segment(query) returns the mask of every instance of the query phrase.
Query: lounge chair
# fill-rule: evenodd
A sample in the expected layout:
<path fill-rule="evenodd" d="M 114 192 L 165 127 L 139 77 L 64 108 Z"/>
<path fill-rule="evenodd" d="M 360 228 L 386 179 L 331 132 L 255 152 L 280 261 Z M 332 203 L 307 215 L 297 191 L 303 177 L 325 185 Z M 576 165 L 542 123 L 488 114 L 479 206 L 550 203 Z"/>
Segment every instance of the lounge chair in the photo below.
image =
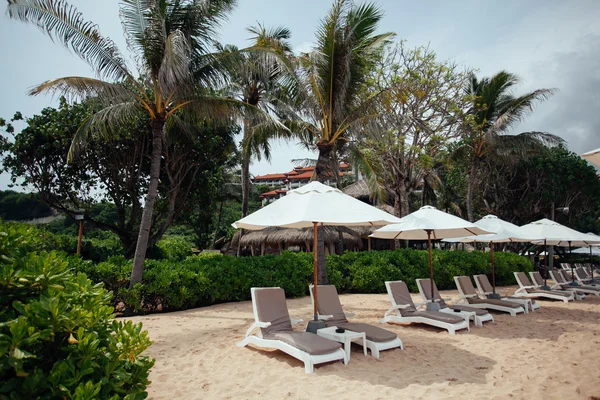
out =
<path fill-rule="evenodd" d="M 340 360 L 347 364 L 348 360 L 341 344 L 318 336 L 312 333 L 294 331 L 292 325 L 303 321 L 290 319 L 286 303 L 285 294 L 282 288 L 251 288 L 251 294 L 254 317 L 255 321 L 247 331 L 244 339 L 237 345 L 243 347 L 250 344 L 262 348 L 280 350 L 305 363 L 305 373 L 312 373 L 316 364 Z M 252 334 L 258 328 L 257 335 Z"/>
<path fill-rule="evenodd" d="M 585 299 L 585 294 L 580 293 L 576 291 L 570 290 L 568 285 L 564 288 L 558 288 L 550 286 L 550 291 L 558 293 L 572 293 L 576 300 L 580 300 Z M 544 285 L 544 279 L 541 274 L 537 271 L 530 271 L 529 274 L 532 283 L 535 288 L 541 288 L 546 285 Z"/>
<path fill-rule="evenodd" d="M 347 314 L 343 311 L 335 285 L 318 285 L 318 317 L 325 322 L 326 326 L 331 327 L 333 326 L 354 332 L 365 333 L 367 347 L 375 358 L 380 358 L 380 351 L 398 348 L 403 349 L 402 341 L 398 337 L 396 333 L 383 329 L 379 327 L 363 323 L 353 323 L 348 321 L 347 317 L 355 316 L 351 313 Z M 314 305 L 313 285 L 309 286 L 311 298 Z"/>
<path fill-rule="evenodd" d="M 433 311 L 418 311 L 412 299 L 409 291 L 404 281 L 386 281 L 385 283 L 392 307 L 386 311 L 384 318 L 379 322 L 386 323 L 421 323 L 441 328 L 447 330 L 449 334 L 454 335 L 457 330 L 466 329 L 470 332 L 469 322 L 462 317 L 457 315 L 453 315 L 449 313 Z"/>
<path fill-rule="evenodd" d="M 554 291 L 550 291 L 542 290 L 535 287 L 527 277 L 527 275 L 523 272 L 514 272 L 514 275 L 520 287 L 514 294 L 514 296 L 521 297 L 526 297 L 540 299 L 542 298 L 547 299 L 560 300 L 564 302 L 573 301 L 575 296 L 571 293 L 559 293 Z"/>
<path fill-rule="evenodd" d="M 493 288 L 485 274 L 479 274 L 473 276 L 480 296 L 484 296 L 487 297 L 493 293 Z M 530 311 L 540 309 L 540 305 L 536 303 L 534 299 L 530 299 L 521 297 L 509 296 L 505 296 L 501 297 L 501 300 L 515 302 L 520 304 L 524 307 L 526 315 Z"/>
<path fill-rule="evenodd" d="M 588 294 L 593 295 L 600 296 L 600 286 L 595 286 L 583 285 L 573 286 L 569 285 L 569 282 L 562 273 L 562 271 L 556 270 L 549 270 L 549 273 L 552 279 L 555 283 L 551 287 L 554 289 L 560 289 L 577 293 L 584 294 Z"/>
<path fill-rule="evenodd" d="M 428 277 L 427 279 L 415 279 L 424 305 L 433 301 L 432 300 L 438 303 L 440 307 L 440 312 L 445 312 L 462 316 L 473 321 L 476 326 L 483 326 L 483 322 L 490 321 L 494 322 L 493 316 L 490 313 L 483 309 L 462 305 L 448 305 L 444 300 L 451 300 L 448 298 L 445 299 L 441 297 L 434 280 L 433 284 L 434 296 L 431 295 L 431 281 Z"/>
<path fill-rule="evenodd" d="M 538 271 L 530 271 L 529 274 L 531 278 L 531 282 L 535 288 L 540 288 L 544 286 L 544 279 Z M 585 298 L 585 295 L 571 290 L 559 288 L 554 288 L 550 287 L 552 292 L 561 293 L 572 293 L 577 301 Z"/>
<path fill-rule="evenodd" d="M 511 316 L 515 316 L 519 313 L 525 313 L 525 309 L 521 304 L 514 302 L 504 300 L 492 299 L 487 299 L 480 298 L 472 283 L 470 278 L 467 276 L 453 276 L 460 295 L 459 300 L 455 303 L 459 304 L 462 301 L 473 307 L 509 313 Z"/>
<path fill-rule="evenodd" d="M 576 280 L 582 285 L 586 285 L 591 283 L 592 279 L 592 278 L 585 269 L 585 268 L 580 266 L 576 268 L 575 267 L 574 273 Z"/>

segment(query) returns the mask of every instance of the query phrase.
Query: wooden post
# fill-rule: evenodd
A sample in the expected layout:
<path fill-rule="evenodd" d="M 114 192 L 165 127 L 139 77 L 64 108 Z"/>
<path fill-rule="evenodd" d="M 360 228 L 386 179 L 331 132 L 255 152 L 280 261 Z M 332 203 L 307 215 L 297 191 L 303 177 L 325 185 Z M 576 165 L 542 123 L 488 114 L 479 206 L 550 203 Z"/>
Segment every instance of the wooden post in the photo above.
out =
<path fill-rule="evenodd" d="M 372 251 L 371 244 L 371 237 L 366 238 L 368 239 L 368 250 L 369 252 Z"/>
<path fill-rule="evenodd" d="M 82 242 L 83 228 L 83 220 L 80 220 L 79 223 L 78 243 L 77 246 L 77 254 L 80 255 L 81 253 Z"/>
<path fill-rule="evenodd" d="M 263 242 L 265 241 L 261 242 L 261 251 L 260 255 L 263 256 L 265 252 L 265 242 Z"/>

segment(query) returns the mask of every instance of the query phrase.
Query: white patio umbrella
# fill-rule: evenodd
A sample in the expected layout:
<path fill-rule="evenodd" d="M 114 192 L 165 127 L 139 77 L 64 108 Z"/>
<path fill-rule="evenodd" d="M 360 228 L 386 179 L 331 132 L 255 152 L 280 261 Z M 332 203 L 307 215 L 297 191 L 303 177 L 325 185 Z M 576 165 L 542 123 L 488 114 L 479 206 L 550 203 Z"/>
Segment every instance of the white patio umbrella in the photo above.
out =
<path fill-rule="evenodd" d="M 581 155 L 581 157 L 598 166 L 600 166 L 600 148 L 593 150 L 585 153 Z"/>
<path fill-rule="evenodd" d="M 432 249 L 431 240 L 447 238 L 462 237 L 472 235 L 489 234 L 494 232 L 482 229 L 476 225 L 463 219 L 441 211 L 431 206 L 424 206 L 418 210 L 400 219 L 401 223 L 388 225 L 376 230 L 370 237 L 389 239 L 428 240 L 428 245 L 431 287 L 431 293 L 434 293 L 433 286 L 433 281 Z"/>
<path fill-rule="evenodd" d="M 485 243 L 489 243 L 490 249 L 492 281 L 493 292 L 492 297 L 496 297 L 495 286 L 495 270 L 494 243 L 519 242 L 524 242 L 539 241 L 541 237 L 528 237 L 527 233 L 523 231 L 516 225 L 492 215 L 487 215 L 474 224 L 485 230 L 496 232 L 495 234 L 479 235 L 453 239 L 445 239 L 446 242 L 454 242 L 471 243 L 476 242 Z"/>
<path fill-rule="evenodd" d="M 596 237 L 582 233 L 551 220 L 544 218 L 521 227 L 521 230 L 532 236 L 543 237 L 543 241 L 537 242 L 537 244 L 543 243 L 546 248 L 547 245 L 568 247 L 570 252 L 572 246 L 588 246 L 592 244 L 600 244 L 600 239 Z M 571 265 L 572 279 L 571 285 L 576 286 L 573 270 L 573 265 Z M 545 268 L 547 271 L 547 258 L 545 258 Z"/>
<path fill-rule="evenodd" d="M 297 189 L 289 191 L 285 196 L 257 211 L 233 223 L 232 227 L 253 230 L 259 230 L 271 227 L 300 228 L 313 227 L 314 242 L 313 246 L 314 260 L 314 320 L 317 321 L 318 300 L 317 285 L 317 225 L 350 226 L 362 226 L 366 225 L 381 226 L 392 223 L 399 223 L 400 219 L 392 215 L 345 194 L 337 189 L 315 181 Z"/>

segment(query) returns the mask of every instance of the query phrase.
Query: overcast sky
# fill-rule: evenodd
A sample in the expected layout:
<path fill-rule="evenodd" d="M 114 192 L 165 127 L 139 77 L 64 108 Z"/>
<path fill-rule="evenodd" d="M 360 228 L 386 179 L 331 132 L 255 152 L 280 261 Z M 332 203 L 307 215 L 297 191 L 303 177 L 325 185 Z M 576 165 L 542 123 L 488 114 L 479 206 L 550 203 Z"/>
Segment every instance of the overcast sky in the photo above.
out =
<path fill-rule="evenodd" d="M 409 46 L 428 45 L 437 52 L 440 59 L 449 59 L 479 70 L 479 76 L 488 76 L 503 69 L 519 75 L 524 81 L 518 92 L 542 88 L 556 88 L 560 91 L 548 101 L 538 105 L 533 115 L 514 129 L 514 133 L 535 130 L 549 132 L 563 137 L 571 150 L 579 153 L 600 147 L 600 0 L 487 0 L 378 0 L 385 14 L 380 31 L 396 31 L 398 39 L 406 39 Z M 3 17 L 0 21 L 0 51 L 2 55 L 0 89 L 0 117 L 10 118 L 16 110 L 29 117 L 47 106 L 56 104 L 56 99 L 47 96 L 27 97 L 27 89 L 48 79 L 73 75 L 93 76 L 86 64 L 51 41 L 34 27 Z M 239 0 L 239 5 L 221 29 L 221 42 L 243 46 L 248 45 L 246 27 L 259 22 L 267 26 L 285 25 L 291 30 L 294 49 L 308 51 L 314 41 L 314 32 L 331 5 L 328 0 Z M 102 33 L 115 41 L 124 52 L 126 48 L 119 19 L 117 0 L 70 0 L 87 18 L 98 24 Z M 250 167 L 253 174 L 288 171 L 293 167 L 292 158 L 316 157 L 293 143 L 274 144 L 272 163 L 256 162 Z M 6 188 L 8 178 L 0 175 L 0 189 Z"/>

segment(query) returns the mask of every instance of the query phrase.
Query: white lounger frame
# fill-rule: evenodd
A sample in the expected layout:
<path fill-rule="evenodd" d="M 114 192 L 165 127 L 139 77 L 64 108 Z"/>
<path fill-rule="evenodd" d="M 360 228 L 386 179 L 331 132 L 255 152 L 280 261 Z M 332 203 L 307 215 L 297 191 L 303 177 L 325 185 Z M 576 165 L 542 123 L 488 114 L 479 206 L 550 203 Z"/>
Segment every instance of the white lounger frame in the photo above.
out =
<path fill-rule="evenodd" d="M 552 291 L 556 291 L 558 293 L 568 294 L 572 294 L 575 300 L 581 300 L 585 298 L 586 297 L 583 293 L 569 289 L 567 289 L 560 287 L 556 288 L 550 285 L 549 286 Z M 537 288 L 541 289 L 543 287 L 537 281 L 534 277 L 537 274 L 535 273 L 539 274 L 539 272 L 535 271 L 530 271 L 529 274 L 530 279 L 534 287 Z M 543 281 L 543 279 L 540 273 L 540 277 Z"/>
<path fill-rule="evenodd" d="M 433 326 L 447 330 L 450 335 L 454 335 L 457 330 L 466 329 L 470 332 L 469 321 L 464 320 L 460 323 L 453 324 L 422 317 L 418 316 L 412 317 L 406 317 L 401 315 L 399 311 L 410 306 L 409 304 L 400 305 L 396 304 L 390 285 L 393 281 L 386 281 L 385 283 L 389 298 L 392 304 L 391 308 L 387 310 L 384 316 L 380 321 L 380 323 L 421 323 Z M 395 316 L 391 314 L 396 313 Z"/>
<path fill-rule="evenodd" d="M 567 285 L 570 283 L 565 281 L 564 277 L 555 271 L 549 270 L 550 275 L 552 279 L 555 283 L 551 287 L 554 289 L 560 289 L 570 291 L 581 294 L 588 294 L 593 295 L 600 296 L 600 290 L 587 289 L 583 288 L 579 286 L 569 286 L 564 289 L 562 285 Z M 600 285 L 599 288 L 600 289 Z"/>
<path fill-rule="evenodd" d="M 483 322 L 491 321 L 495 323 L 493 316 L 489 313 L 482 316 L 478 316 L 475 312 L 461 311 L 460 313 L 454 312 L 451 308 L 447 307 L 439 311 L 451 313 L 451 314 L 458 315 L 468 314 L 470 321 L 471 319 L 476 326 L 483 326 Z M 423 285 L 423 281 L 426 281 L 428 279 L 416 279 L 417 284 L 421 298 L 423 302 L 420 304 L 427 304 L 431 302 L 426 296 L 424 290 Z M 451 301 L 452 299 L 448 297 L 444 298 L 441 298 L 445 301 Z"/>
<path fill-rule="evenodd" d="M 378 359 L 380 358 L 380 352 L 383 351 L 395 348 L 399 348 L 404 351 L 403 343 L 398 336 L 396 339 L 386 342 L 377 342 L 371 341 L 365 338 L 366 346 L 371 352 L 372 356 Z M 334 317 L 331 315 L 325 315 L 317 314 L 319 320 L 326 321 Z M 311 302 L 314 308 L 314 298 L 312 289 L 313 285 L 309 285 L 309 290 L 311 297 Z M 346 318 L 351 318 L 355 316 L 355 313 L 347 312 L 349 313 L 344 312 Z M 361 345 L 363 344 L 360 342 L 352 342 Z"/>
<path fill-rule="evenodd" d="M 538 289 L 534 286 L 528 285 L 521 281 L 516 271 L 514 275 L 520 287 L 514 294 L 514 296 L 519 297 L 542 298 L 547 298 L 556 300 L 560 300 L 566 303 L 574 300 L 574 296 L 571 292 L 569 297 L 567 297 L 556 294 L 546 293 L 528 293 L 526 289 Z"/>
<path fill-rule="evenodd" d="M 525 314 L 528 314 L 530 309 L 533 311 L 538 310 L 541 308 L 539 304 L 536 303 L 534 299 L 526 298 L 525 297 L 519 298 L 501 297 L 501 300 L 516 302 L 522 304 L 525 310 Z M 476 277 L 481 276 L 488 277 L 484 274 L 478 274 L 472 276 L 476 284 L 476 289 L 478 293 L 482 296 L 486 296 L 494 292 L 485 292 L 481 285 Z"/>
<path fill-rule="evenodd" d="M 256 305 L 254 298 L 255 291 L 263 289 L 275 289 L 273 288 L 251 288 L 252 303 L 255 322 L 250 327 L 247 331 L 244 339 L 236 345 L 239 347 L 244 347 L 250 344 L 259 347 L 267 349 L 277 349 L 303 362 L 305 366 L 305 373 L 312 373 L 314 370 L 314 365 L 333 361 L 342 360 L 344 364 L 348 364 L 348 359 L 345 351 L 341 348 L 331 353 L 319 355 L 312 355 L 304 351 L 278 340 L 264 339 L 259 328 L 265 328 L 270 326 L 271 322 L 263 322 L 259 320 Z M 292 326 L 302 322 L 302 319 L 291 319 Z M 256 330 L 258 330 L 256 335 L 251 334 Z"/>
<path fill-rule="evenodd" d="M 587 272 L 585 277 L 580 274 L 581 271 L 578 271 L 578 268 L 582 268 L 583 267 L 579 267 L 574 269 L 574 275 L 578 283 L 584 285 L 590 284 L 592 280 L 592 278 L 587 275 Z"/>
<path fill-rule="evenodd" d="M 476 304 L 472 304 L 468 302 L 468 298 L 474 298 L 478 299 L 480 298 L 478 294 L 466 295 L 463 290 L 459 283 L 458 278 L 461 276 L 454 276 L 454 280 L 460 295 L 458 300 L 456 304 L 463 302 L 467 305 L 471 307 L 494 310 L 508 313 L 512 316 L 515 316 L 519 313 L 526 313 L 526 312 L 523 306 L 516 308 L 507 307 L 486 303 Z M 472 279 L 467 276 L 464 276 L 470 279 Z"/>

